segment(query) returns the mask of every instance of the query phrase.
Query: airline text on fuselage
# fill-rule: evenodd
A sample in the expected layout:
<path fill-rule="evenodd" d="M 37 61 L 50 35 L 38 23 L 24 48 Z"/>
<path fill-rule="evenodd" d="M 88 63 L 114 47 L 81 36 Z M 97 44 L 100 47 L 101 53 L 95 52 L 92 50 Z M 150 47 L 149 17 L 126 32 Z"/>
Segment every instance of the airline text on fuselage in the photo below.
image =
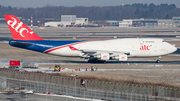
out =
<path fill-rule="evenodd" d="M 140 50 L 150 50 L 149 46 L 150 47 L 153 45 L 142 45 L 141 47 L 140 45 Z"/>

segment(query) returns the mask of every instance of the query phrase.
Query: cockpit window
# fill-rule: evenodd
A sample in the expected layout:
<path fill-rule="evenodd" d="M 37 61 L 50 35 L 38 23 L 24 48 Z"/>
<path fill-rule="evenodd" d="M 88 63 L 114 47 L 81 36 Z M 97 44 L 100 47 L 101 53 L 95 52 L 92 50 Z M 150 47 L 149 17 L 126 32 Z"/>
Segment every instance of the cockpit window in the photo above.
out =
<path fill-rule="evenodd" d="M 162 42 L 167 42 L 164 40 L 162 40 Z"/>

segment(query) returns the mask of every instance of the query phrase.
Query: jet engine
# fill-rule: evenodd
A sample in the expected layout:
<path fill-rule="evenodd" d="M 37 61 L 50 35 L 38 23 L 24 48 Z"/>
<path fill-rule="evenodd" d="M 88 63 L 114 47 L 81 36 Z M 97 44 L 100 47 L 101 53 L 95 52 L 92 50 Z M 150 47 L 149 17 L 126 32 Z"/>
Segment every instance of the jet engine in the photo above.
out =
<path fill-rule="evenodd" d="M 127 55 L 119 55 L 111 57 L 112 61 L 113 60 L 126 61 L 127 61 L 128 58 Z"/>
<path fill-rule="evenodd" d="M 109 57 L 109 53 L 102 53 L 100 54 L 93 55 L 95 56 L 93 57 L 101 60 L 109 60 L 110 56 Z"/>

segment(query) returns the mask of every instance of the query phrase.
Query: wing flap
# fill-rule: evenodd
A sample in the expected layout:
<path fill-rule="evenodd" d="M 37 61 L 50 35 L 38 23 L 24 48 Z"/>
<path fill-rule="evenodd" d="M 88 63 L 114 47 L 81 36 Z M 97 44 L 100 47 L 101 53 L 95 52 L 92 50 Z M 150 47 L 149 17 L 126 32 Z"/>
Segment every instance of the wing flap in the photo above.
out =
<path fill-rule="evenodd" d="M 105 55 L 109 54 L 109 57 L 113 57 L 121 55 L 128 55 L 131 53 L 127 52 L 122 52 L 114 51 L 100 50 L 91 50 L 85 49 L 81 49 L 77 51 L 82 51 L 82 52 L 81 56 L 84 57 L 92 57 L 96 58 L 98 56 L 102 56 L 103 54 L 107 54 Z"/>

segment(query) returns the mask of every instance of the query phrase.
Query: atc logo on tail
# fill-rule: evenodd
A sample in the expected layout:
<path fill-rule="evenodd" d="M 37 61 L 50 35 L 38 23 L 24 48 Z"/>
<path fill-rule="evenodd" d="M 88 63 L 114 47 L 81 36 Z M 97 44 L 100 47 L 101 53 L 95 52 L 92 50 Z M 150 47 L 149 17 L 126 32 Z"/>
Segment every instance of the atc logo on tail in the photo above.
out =
<path fill-rule="evenodd" d="M 30 29 L 25 25 L 17 18 L 13 15 L 4 15 L 5 18 L 8 26 L 12 34 L 14 40 L 44 40 L 42 39 L 38 36 Z"/>

